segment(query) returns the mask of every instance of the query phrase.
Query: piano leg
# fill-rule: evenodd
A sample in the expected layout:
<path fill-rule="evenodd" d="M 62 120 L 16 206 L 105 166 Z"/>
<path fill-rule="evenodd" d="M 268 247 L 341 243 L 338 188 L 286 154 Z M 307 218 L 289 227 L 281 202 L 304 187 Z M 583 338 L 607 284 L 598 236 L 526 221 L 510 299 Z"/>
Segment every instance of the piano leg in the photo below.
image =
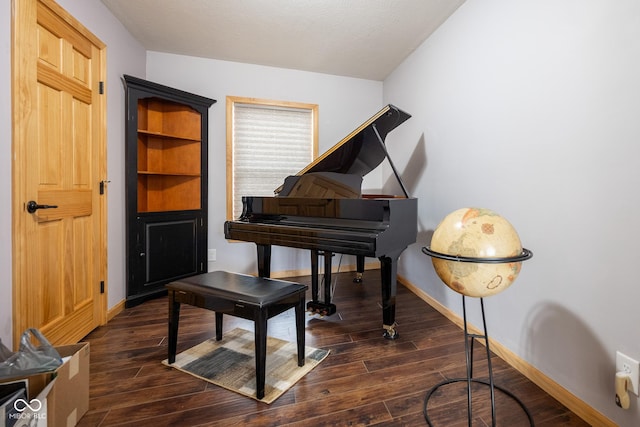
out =
<path fill-rule="evenodd" d="M 388 339 L 396 339 L 400 336 L 396 330 L 395 313 L 395 308 L 397 288 L 397 261 L 401 251 L 389 255 L 380 257 L 379 258 L 381 265 L 381 277 L 382 299 L 384 337 Z"/>
<path fill-rule="evenodd" d="M 357 255 L 356 260 L 357 265 L 355 278 L 353 280 L 354 283 L 362 283 L 362 279 L 364 270 L 365 261 L 365 257 L 361 255 Z"/>
<path fill-rule="evenodd" d="M 317 302 L 319 293 L 318 274 L 318 258 L 319 254 L 317 249 L 313 249 L 309 252 L 311 252 L 311 273 L 312 295 L 312 301 Z"/>
<path fill-rule="evenodd" d="M 332 263 L 333 253 L 331 252 L 324 251 L 324 300 L 325 304 L 330 304 L 332 300 L 331 290 L 332 272 Z"/>
<path fill-rule="evenodd" d="M 270 278 L 271 253 L 271 245 L 257 244 L 257 253 L 258 273 L 260 277 Z"/>

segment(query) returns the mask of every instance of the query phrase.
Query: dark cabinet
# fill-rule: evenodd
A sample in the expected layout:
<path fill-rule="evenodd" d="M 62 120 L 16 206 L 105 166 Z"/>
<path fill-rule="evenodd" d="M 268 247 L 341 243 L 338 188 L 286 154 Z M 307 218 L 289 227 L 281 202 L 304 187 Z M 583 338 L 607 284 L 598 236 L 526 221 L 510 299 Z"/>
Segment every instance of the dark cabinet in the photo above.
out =
<path fill-rule="evenodd" d="M 134 77 L 125 75 L 126 101 L 126 243 L 127 287 L 126 308 L 167 292 L 163 286 L 173 280 L 206 272 L 207 266 L 207 195 L 208 109 L 217 101 Z"/>

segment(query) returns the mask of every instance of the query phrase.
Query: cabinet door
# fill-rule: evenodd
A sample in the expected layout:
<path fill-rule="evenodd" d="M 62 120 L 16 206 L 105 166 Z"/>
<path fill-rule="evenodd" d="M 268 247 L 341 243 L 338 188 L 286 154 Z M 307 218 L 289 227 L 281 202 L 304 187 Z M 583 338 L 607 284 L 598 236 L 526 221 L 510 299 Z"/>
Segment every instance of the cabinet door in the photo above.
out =
<path fill-rule="evenodd" d="M 205 272 L 205 263 L 202 258 L 206 253 L 206 237 L 206 230 L 203 224 L 202 215 L 196 214 L 140 215 L 136 222 L 135 230 L 132 234 L 133 239 L 129 244 L 136 249 L 130 251 L 129 263 L 128 298 L 132 300 L 127 306 L 134 305 L 133 301 L 138 297 L 142 300 L 150 294 L 162 292 L 166 283 L 186 277 Z"/>

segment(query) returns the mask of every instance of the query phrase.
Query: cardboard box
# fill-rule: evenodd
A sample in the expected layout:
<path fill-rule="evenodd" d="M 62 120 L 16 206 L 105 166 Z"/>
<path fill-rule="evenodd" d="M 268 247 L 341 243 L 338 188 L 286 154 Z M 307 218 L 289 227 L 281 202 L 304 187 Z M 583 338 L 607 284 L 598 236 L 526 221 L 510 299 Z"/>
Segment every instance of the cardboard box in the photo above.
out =
<path fill-rule="evenodd" d="M 42 426 L 59 427 L 73 427 L 88 410 L 89 404 L 89 342 L 55 347 L 65 362 L 53 372 L 40 373 L 21 378 L 3 379 L 3 383 L 7 382 L 25 381 L 26 383 L 28 401 L 38 400 L 32 406 L 38 406 L 32 418 L 36 418 L 38 427 Z M 27 417 L 29 409 L 28 407 L 23 418 Z"/>
<path fill-rule="evenodd" d="M 49 426 L 60 427 L 72 427 L 76 425 L 84 414 L 89 410 L 89 343 L 81 343 L 72 345 L 55 347 L 65 362 L 55 371 L 56 375 L 55 384 L 51 390 L 47 399 L 47 420 Z"/>

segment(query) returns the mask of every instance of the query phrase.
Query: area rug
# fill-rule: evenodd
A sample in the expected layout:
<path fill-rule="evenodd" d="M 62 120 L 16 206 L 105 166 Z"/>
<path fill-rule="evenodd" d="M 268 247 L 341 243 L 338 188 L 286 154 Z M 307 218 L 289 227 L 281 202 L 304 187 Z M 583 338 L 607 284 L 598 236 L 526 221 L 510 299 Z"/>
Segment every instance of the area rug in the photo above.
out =
<path fill-rule="evenodd" d="M 169 364 L 166 358 L 162 363 L 227 389 L 258 400 L 256 394 L 254 332 L 238 328 L 224 334 L 222 341 L 217 341 L 213 338 L 203 342 L 177 355 L 175 363 Z M 269 404 L 273 402 L 328 356 L 329 350 L 318 349 L 310 347 L 305 347 L 305 364 L 302 368 L 297 365 L 297 344 L 268 336 L 266 361 L 265 396 L 260 401 Z"/>

